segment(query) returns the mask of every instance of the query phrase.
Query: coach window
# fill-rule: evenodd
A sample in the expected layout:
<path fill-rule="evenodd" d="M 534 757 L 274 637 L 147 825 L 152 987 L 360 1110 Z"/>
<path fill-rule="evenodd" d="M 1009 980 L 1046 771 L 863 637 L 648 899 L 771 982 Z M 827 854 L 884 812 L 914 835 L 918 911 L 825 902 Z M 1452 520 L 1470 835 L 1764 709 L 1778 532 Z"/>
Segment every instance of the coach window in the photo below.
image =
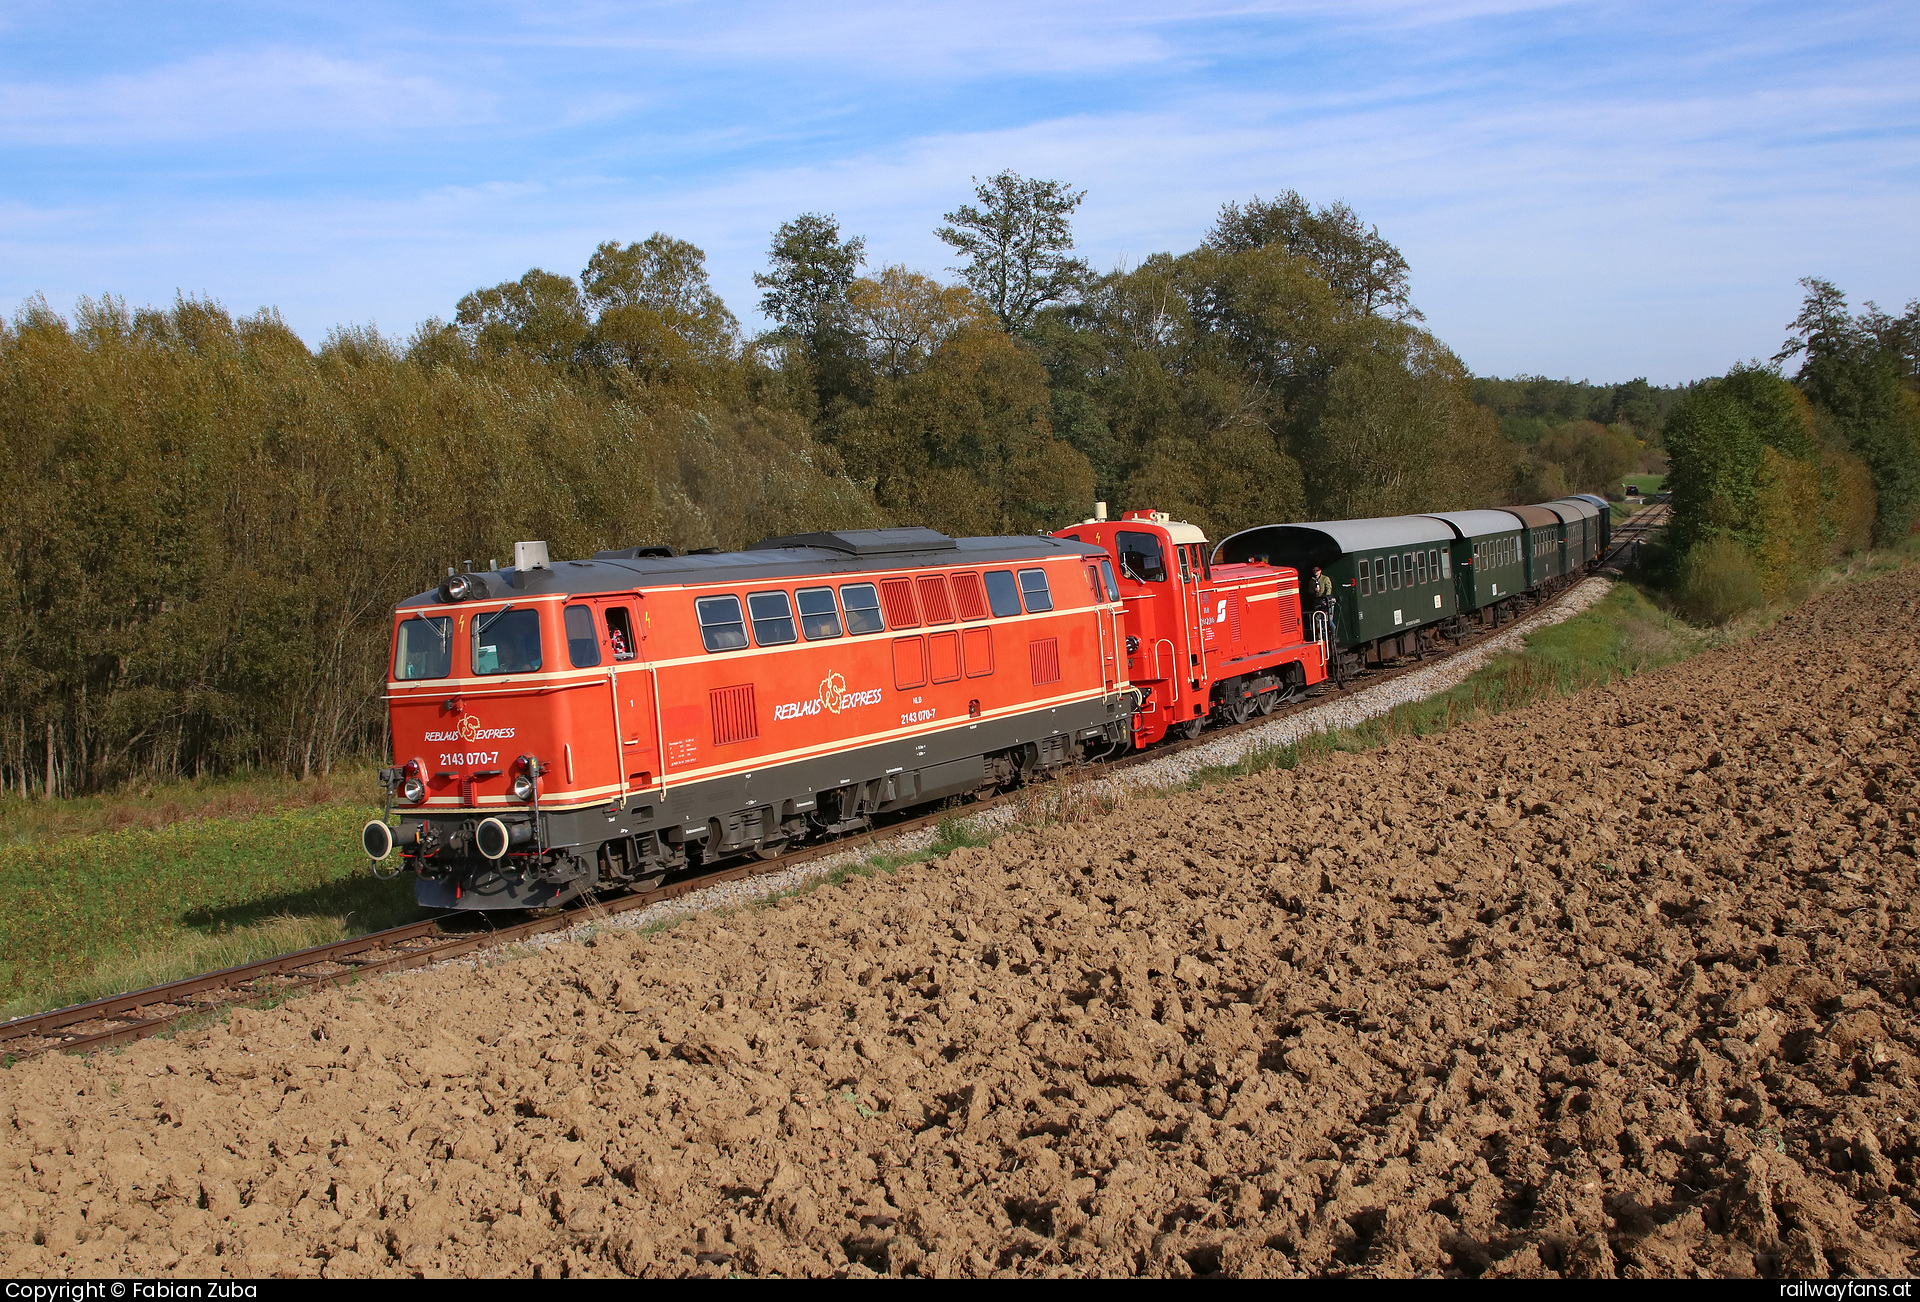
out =
<path fill-rule="evenodd" d="M 473 669 L 476 674 L 521 673 L 539 671 L 543 662 L 539 613 L 532 609 L 518 609 L 510 605 L 496 612 L 476 616 L 473 625 Z"/>
<path fill-rule="evenodd" d="M 853 584 L 844 586 L 840 590 L 841 602 L 844 609 L 846 630 L 855 635 L 876 633 L 884 630 L 876 588 L 871 584 Z"/>
<path fill-rule="evenodd" d="M 601 650 L 591 609 L 582 605 L 568 605 L 563 616 L 570 662 L 574 668 L 596 667 L 601 661 Z"/>
<path fill-rule="evenodd" d="M 842 632 L 832 588 L 799 589 L 795 595 L 799 610 L 801 631 L 808 641 L 841 637 Z"/>
<path fill-rule="evenodd" d="M 696 603 L 697 616 L 705 649 L 710 652 L 725 651 L 747 647 L 747 641 L 740 601 L 734 595 L 700 598 Z"/>
<path fill-rule="evenodd" d="M 452 621 L 450 616 L 432 617 L 417 615 L 403 620 L 399 626 L 395 658 L 394 678 L 408 681 L 447 677 L 451 669 Z"/>
<path fill-rule="evenodd" d="M 1449 579 L 1451 575 L 1450 548 L 1437 551 L 1439 572 L 1442 579 Z"/>
<path fill-rule="evenodd" d="M 1043 570 L 1032 569 L 1019 571 L 1019 587 L 1028 613 L 1039 613 L 1054 610 L 1046 574 Z"/>
<path fill-rule="evenodd" d="M 1021 613 L 1018 585 L 1011 571 L 988 571 L 983 576 L 988 596 L 989 606 L 992 614 L 997 617 L 1017 616 Z"/>
<path fill-rule="evenodd" d="M 1143 532 L 1119 531 L 1116 536 L 1122 572 L 1139 581 L 1148 582 L 1165 582 L 1168 577 L 1160 540 L 1157 535 Z"/>
<path fill-rule="evenodd" d="M 1400 559 L 1398 555 L 1388 557 L 1388 565 L 1391 588 L 1397 590 L 1401 587 Z"/>
<path fill-rule="evenodd" d="M 791 643 L 796 640 L 796 628 L 788 595 L 783 591 L 752 593 L 748 597 L 748 610 L 752 620 L 755 643 L 761 647 Z"/>
<path fill-rule="evenodd" d="M 1428 580 L 1427 558 L 1425 552 L 1414 553 L 1415 566 L 1418 576 L 1418 584 L 1425 584 Z"/>
<path fill-rule="evenodd" d="M 604 612 L 608 641 L 612 648 L 615 661 L 627 661 L 634 658 L 636 645 L 633 634 L 630 610 L 624 607 L 611 607 Z"/>

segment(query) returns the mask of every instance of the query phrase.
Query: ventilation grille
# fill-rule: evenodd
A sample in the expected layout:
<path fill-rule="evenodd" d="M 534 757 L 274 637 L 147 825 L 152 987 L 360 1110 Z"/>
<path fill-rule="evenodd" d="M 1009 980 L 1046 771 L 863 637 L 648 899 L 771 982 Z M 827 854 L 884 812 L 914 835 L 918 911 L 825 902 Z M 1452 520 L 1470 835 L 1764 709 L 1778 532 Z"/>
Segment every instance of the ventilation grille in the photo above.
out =
<path fill-rule="evenodd" d="M 1227 607 L 1229 629 L 1231 640 L 1236 643 L 1243 642 L 1242 617 L 1242 598 L 1238 593 L 1229 595 Z"/>
<path fill-rule="evenodd" d="M 885 617 L 889 628 L 900 629 L 917 627 L 920 623 L 915 607 L 912 582 L 906 578 L 883 580 L 880 585 Z"/>
<path fill-rule="evenodd" d="M 1035 639 L 1030 644 L 1030 658 L 1032 681 L 1036 686 L 1057 682 L 1061 679 L 1060 663 L 1057 638 Z"/>
<path fill-rule="evenodd" d="M 962 572 L 952 575 L 952 582 L 960 618 L 965 621 L 985 619 L 988 613 L 978 575 L 971 572 Z"/>
<path fill-rule="evenodd" d="M 753 684 L 713 689 L 709 692 L 714 744 L 718 746 L 751 740 L 758 737 L 757 716 Z"/>
<path fill-rule="evenodd" d="M 919 578 L 918 582 L 921 604 L 926 616 L 926 622 L 931 625 L 954 623 L 953 607 L 948 592 L 945 576 L 936 575 Z"/>

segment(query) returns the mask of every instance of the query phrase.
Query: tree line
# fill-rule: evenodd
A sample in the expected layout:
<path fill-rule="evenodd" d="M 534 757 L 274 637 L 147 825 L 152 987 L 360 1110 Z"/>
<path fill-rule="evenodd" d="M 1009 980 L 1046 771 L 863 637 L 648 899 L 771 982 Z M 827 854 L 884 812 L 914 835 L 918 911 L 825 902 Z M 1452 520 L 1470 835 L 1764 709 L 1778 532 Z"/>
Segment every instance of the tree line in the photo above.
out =
<path fill-rule="evenodd" d="M 1225 205 L 1198 248 L 1099 273 L 1074 254 L 1071 218 L 1085 196 L 1064 183 L 1003 173 L 979 182 L 936 231 L 954 255 L 953 280 L 901 265 L 869 266 L 863 239 L 828 214 L 802 213 L 775 230 L 757 284 L 769 330 L 749 335 L 712 287 L 700 247 L 666 233 L 596 246 L 577 275 L 540 268 L 470 293 L 401 340 L 341 327 L 312 349 L 269 310 L 238 317 L 203 299 L 137 310 L 110 296 L 80 303 L 69 321 L 35 300 L 0 328 L 0 435 L 11 466 L 0 525 L 11 617 L 0 636 L 0 781 L 6 791 L 82 792 L 147 774 L 207 773 L 261 764 L 305 773 L 379 746 L 390 605 L 435 583 L 449 565 L 505 557 L 515 539 L 545 538 L 560 557 L 638 543 L 733 548 L 771 533 L 916 522 L 957 534 L 1043 532 L 1084 516 L 1093 500 L 1160 507 L 1219 535 L 1250 523 L 1494 505 L 1540 487 L 1533 446 L 1509 437 L 1459 358 L 1422 326 L 1401 252 L 1345 204 L 1314 205 L 1295 193 Z M 1565 486 L 1601 487 L 1595 466 L 1569 452 Z M 1641 430 L 1632 394 L 1607 419 Z"/>
<path fill-rule="evenodd" d="M 1909 536 L 1920 512 L 1920 300 L 1896 317 L 1871 303 L 1855 314 L 1840 289 L 1824 279 L 1803 279 L 1806 296 L 1786 342 L 1770 362 L 1736 366 L 1723 377 L 1694 386 L 1673 409 L 1663 432 L 1672 467 L 1673 522 L 1667 532 L 1667 562 L 1675 591 L 1693 614 L 1718 621 L 1765 601 L 1793 595 L 1833 558 L 1871 546 L 1892 546 Z M 1798 358 L 1798 374 L 1789 381 L 1781 368 Z"/>

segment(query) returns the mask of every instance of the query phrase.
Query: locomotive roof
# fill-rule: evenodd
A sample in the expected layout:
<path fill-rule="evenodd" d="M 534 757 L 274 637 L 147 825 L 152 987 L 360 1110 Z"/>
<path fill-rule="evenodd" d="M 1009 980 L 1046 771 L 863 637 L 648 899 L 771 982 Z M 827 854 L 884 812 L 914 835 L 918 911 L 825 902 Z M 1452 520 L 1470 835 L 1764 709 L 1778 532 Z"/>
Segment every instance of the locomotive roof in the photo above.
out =
<path fill-rule="evenodd" d="M 1334 542 L 1341 554 L 1436 541 L 1452 541 L 1452 530 L 1430 517 L 1411 515 L 1385 518 L 1264 525 L 1240 531 L 1222 540 L 1215 555 L 1227 555 L 1231 551 L 1259 550 L 1261 546 L 1278 546 L 1285 542 L 1290 532 L 1317 533 Z M 1240 548 L 1232 547 L 1236 540 L 1242 540 Z"/>
<path fill-rule="evenodd" d="M 554 561 L 549 568 L 520 570 L 510 567 L 471 574 L 485 590 L 470 601 L 540 594 L 591 594 L 709 583 L 779 581 L 812 575 L 837 575 L 910 568 L 1023 562 L 1065 555 L 1106 556 L 1104 549 L 1069 539 L 1029 536 L 951 538 L 926 528 L 820 533 L 768 538 L 745 551 L 704 553 L 676 556 L 639 554 L 668 550 L 642 547 L 599 552 L 590 560 Z M 441 605 L 437 588 L 397 602 L 397 608 Z"/>
<path fill-rule="evenodd" d="M 1430 513 L 1430 518 L 1441 520 L 1453 526 L 1460 538 L 1469 539 L 1495 534 L 1515 532 L 1519 527 L 1512 515 L 1503 510 L 1474 509 L 1461 511 Z"/>

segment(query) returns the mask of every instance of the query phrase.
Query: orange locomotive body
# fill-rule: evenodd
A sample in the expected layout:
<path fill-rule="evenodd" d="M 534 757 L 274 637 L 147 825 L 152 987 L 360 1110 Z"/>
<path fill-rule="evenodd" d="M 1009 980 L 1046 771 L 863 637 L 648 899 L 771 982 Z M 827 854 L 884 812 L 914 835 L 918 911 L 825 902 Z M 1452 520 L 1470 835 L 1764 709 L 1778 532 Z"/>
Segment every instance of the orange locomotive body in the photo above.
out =
<path fill-rule="evenodd" d="M 676 556 L 663 547 L 601 552 L 589 561 L 549 562 L 544 544 L 519 544 L 512 568 L 459 575 L 397 607 L 388 698 L 397 767 L 384 772 L 391 812 L 365 829 L 365 849 L 377 860 L 398 852 L 428 907 L 521 908 L 556 903 L 590 889 L 656 881 L 669 871 L 733 853 L 771 854 L 800 839 L 861 828 L 874 814 L 1007 783 L 1078 756 L 1112 753 L 1128 744 L 1136 696 L 1127 683 L 1120 596 L 1100 548 L 1055 538 L 949 538 L 928 529 L 894 529 L 770 538 L 746 552 Z"/>
<path fill-rule="evenodd" d="M 1327 646 L 1305 636 L 1300 577 L 1293 569 L 1262 564 L 1213 564 L 1203 531 L 1151 509 L 1126 512 L 1119 521 L 1105 520 L 1103 504 L 1092 519 L 1054 535 L 1102 548 L 1117 570 L 1125 611 L 1128 680 L 1145 694 L 1132 737 L 1137 746 L 1151 745 L 1171 733 L 1196 737 L 1209 717 L 1223 723 L 1239 723 L 1326 679 Z"/>

